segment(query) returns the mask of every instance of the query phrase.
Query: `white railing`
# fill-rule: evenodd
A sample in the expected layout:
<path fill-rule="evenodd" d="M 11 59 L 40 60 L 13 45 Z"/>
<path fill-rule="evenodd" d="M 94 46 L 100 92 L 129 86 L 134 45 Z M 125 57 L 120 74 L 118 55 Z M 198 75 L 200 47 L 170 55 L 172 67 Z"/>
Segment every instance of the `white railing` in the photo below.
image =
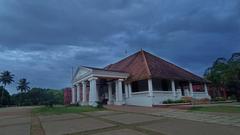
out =
<path fill-rule="evenodd" d="M 206 98 L 210 98 L 209 95 L 204 92 L 193 92 L 193 98 L 200 99 Z"/>
<path fill-rule="evenodd" d="M 173 93 L 172 91 L 153 91 L 153 97 L 154 95 L 153 100 L 153 104 L 160 104 L 164 101 L 169 99 L 173 100 L 177 99 L 176 98 Z"/>
<path fill-rule="evenodd" d="M 149 97 L 149 91 L 142 91 L 140 92 L 132 92 L 131 97 L 126 99 L 126 103 L 130 105 L 146 106 L 152 106 L 152 97 Z"/>
<path fill-rule="evenodd" d="M 140 92 L 132 92 L 132 95 L 139 95 L 148 94 L 150 92 L 148 91 L 142 91 Z"/>

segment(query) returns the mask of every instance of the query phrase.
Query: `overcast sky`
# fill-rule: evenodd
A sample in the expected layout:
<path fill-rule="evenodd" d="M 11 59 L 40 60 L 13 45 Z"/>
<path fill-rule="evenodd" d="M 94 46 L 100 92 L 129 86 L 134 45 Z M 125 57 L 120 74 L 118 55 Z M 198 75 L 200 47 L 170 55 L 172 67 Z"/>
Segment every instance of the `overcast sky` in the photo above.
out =
<path fill-rule="evenodd" d="M 70 86 L 71 68 L 80 65 L 103 67 L 108 64 L 113 63 L 126 56 L 125 49 L 128 55 L 140 50 L 141 48 L 172 62 L 201 76 L 205 69 L 210 66 L 217 57 L 230 57 L 232 53 L 240 51 L 240 0 L 0 0 L 0 71 L 8 70 L 15 74 L 16 81 L 20 78 L 27 78 L 30 82 L 32 87 L 59 88 Z M 11 93 L 16 92 L 15 85 L 10 86 Z"/>

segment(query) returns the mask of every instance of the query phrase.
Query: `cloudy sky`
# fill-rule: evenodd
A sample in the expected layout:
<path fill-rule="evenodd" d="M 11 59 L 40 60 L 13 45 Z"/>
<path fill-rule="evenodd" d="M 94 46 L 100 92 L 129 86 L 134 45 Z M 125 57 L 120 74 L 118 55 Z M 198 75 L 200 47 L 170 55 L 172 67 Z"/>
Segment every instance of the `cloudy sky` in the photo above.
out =
<path fill-rule="evenodd" d="M 240 51 L 240 0 L 90 0 L 0 0 L 0 71 L 8 70 L 15 74 L 15 80 L 25 77 L 31 82 L 31 87 L 60 88 L 70 86 L 71 68 L 79 65 L 83 65 L 101 67 L 114 62 L 126 56 L 125 51 L 129 55 L 141 49 L 148 51 L 187 69 L 201 76 L 205 69 L 210 66 L 217 57 L 230 57 L 232 53 Z M 16 92 L 15 87 L 16 84 L 9 87 L 12 93 Z"/>

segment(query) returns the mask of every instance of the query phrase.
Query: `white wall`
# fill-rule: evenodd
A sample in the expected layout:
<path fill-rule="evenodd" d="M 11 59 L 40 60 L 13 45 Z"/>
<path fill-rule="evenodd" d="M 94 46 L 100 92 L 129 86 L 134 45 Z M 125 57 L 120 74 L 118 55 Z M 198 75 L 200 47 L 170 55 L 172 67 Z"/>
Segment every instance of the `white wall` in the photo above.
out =
<path fill-rule="evenodd" d="M 168 100 L 168 99 L 175 100 L 179 99 L 181 98 L 176 96 L 175 98 L 172 91 L 154 91 L 153 94 L 153 105 L 163 104 L 162 103 L 162 102 Z"/>
<path fill-rule="evenodd" d="M 198 99 L 202 99 L 206 98 L 211 99 L 209 95 L 205 95 L 207 94 L 204 92 L 193 92 L 193 98 Z"/>
<path fill-rule="evenodd" d="M 145 92 L 138 92 L 132 93 L 132 96 L 131 97 L 126 99 L 126 104 L 129 105 L 144 106 L 152 106 L 152 97 L 149 96 L 149 92 L 147 91 L 143 91 Z"/>

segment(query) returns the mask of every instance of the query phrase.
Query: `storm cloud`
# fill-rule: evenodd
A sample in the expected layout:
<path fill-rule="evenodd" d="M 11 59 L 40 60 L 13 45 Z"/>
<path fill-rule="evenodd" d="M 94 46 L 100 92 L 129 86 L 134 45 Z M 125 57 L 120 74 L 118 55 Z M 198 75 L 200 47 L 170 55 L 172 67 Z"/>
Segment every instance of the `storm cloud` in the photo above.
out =
<path fill-rule="evenodd" d="M 230 57 L 231 54 L 240 50 L 240 0 L 234 0 L 156 0 L 152 1 L 146 0 L 73 0 L 43 0 L 39 1 L 27 0 L 0 0 L 0 71 L 8 70 L 16 75 L 16 80 L 23 77 L 28 79 L 33 87 L 63 88 L 70 85 L 71 73 L 72 66 L 75 68 L 80 65 L 103 67 L 131 54 L 141 49 L 148 51 L 187 69 L 201 76 L 205 69 L 210 66 L 217 57 Z M 13 86 L 11 92 L 17 92 Z"/>

